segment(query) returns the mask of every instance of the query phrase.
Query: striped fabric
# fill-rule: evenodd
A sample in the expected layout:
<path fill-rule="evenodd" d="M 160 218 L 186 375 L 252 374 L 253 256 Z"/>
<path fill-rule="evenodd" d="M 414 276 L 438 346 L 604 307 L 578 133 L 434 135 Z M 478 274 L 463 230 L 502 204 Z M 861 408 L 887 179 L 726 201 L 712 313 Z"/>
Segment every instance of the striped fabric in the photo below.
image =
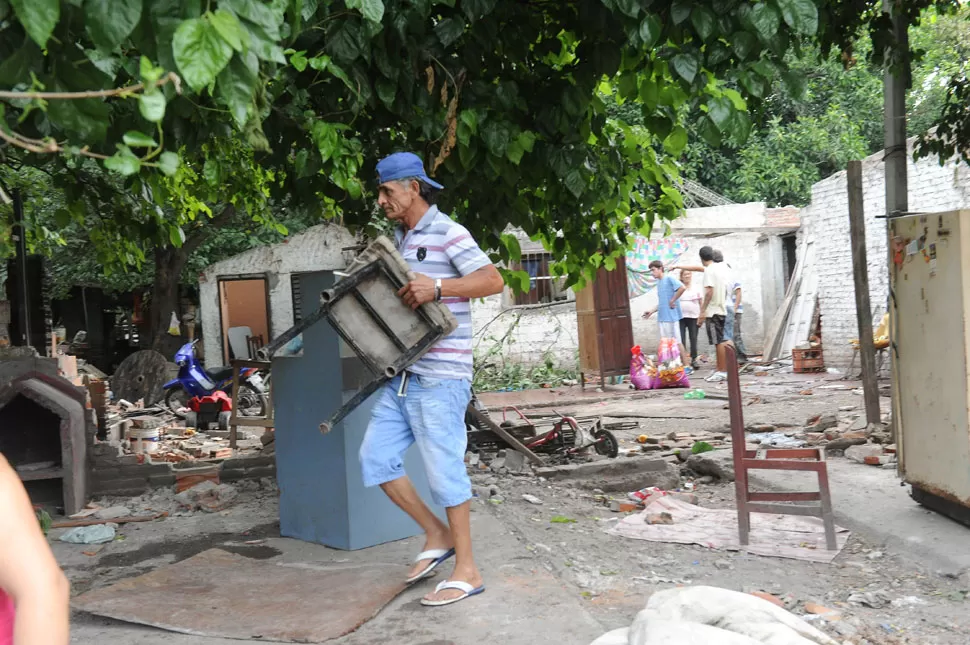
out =
<path fill-rule="evenodd" d="M 466 276 L 490 264 L 490 260 L 464 227 L 454 221 L 435 206 L 431 206 L 415 228 L 406 232 L 399 228 L 395 236 L 398 249 L 413 271 L 433 279 L 452 279 Z M 409 369 L 411 373 L 432 378 L 472 380 L 473 374 L 473 357 L 471 307 L 470 300 L 465 298 L 445 298 L 441 301 L 447 305 L 460 324 L 455 331 L 436 345 Z"/>

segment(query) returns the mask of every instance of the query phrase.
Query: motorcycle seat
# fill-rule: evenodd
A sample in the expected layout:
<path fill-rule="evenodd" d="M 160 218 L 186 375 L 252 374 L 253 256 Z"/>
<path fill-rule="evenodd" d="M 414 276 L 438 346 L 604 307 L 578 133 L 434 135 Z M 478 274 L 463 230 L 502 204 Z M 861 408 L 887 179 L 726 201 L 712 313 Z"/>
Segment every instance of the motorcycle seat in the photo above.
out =
<path fill-rule="evenodd" d="M 233 374 L 233 368 L 230 366 L 221 366 L 211 369 L 206 369 L 207 373 L 212 380 L 216 382 L 231 378 Z"/>

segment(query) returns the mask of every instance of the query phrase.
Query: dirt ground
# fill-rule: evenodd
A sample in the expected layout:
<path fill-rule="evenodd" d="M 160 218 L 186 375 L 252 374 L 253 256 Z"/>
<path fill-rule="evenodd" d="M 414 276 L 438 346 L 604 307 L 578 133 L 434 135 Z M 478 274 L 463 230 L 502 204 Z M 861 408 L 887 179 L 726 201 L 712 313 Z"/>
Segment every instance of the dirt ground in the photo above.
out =
<path fill-rule="evenodd" d="M 795 614 L 806 614 L 805 603 L 814 603 L 835 611 L 831 619 L 808 614 L 807 619 L 834 637 L 869 643 L 955 644 L 968 642 L 970 623 L 966 598 L 970 579 L 965 573 L 941 572 L 916 553 L 898 553 L 856 531 L 832 565 L 711 550 L 701 547 L 638 541 L 604 534 L 604 528 L 620 516 L 605 507 L 596 492 L 536 478 L 475 474 L 478 489 L 497 487 L 501 503 L 487 503 L 547 568 L 578 589 L 597 618 L 610 628 L 626 626 L 651 592 L 686 584 L 712 585 L 744 591 L 763 591 L 780 598 Z M 789 374 L 743 377 L 746 424 L 777 424 L 780 430 L 798 430 L 811 416 L 836 413 L 844 427 L 863 413 L 863 399 L 856 384 L 829 375 L 812 378 Z M 726 432 L 728 415 L 724 399 L 683 400 L 684 390 L 669 390 L 564 406 L 561 411 L 580 416 L 620 416 L 624 422 L 639 415 L 639 428 L 616 431 L 622 452 L 636 449 L 638 434 L 663 437 L 672 432 Z M 734 508 L 734 483 L 720 482 L 694 484 L 701 507 Z M 726 395 L 726 386 L 695 382 L 714 398 Z M 868 592 L 875 608 L 848 601 L 851 595 Z M 555 515 L 577 520 L 572 524 L 551 523 Z M 541 498 L 542 506 L 523 500 L 524 493 Z M 888 416 L 890 400 L 882 398 L 883 413 Z M 874 466 L 852 464 L 860 473 Z M 492 394 L 492 406 L 503 403 Z M 617 387 L 603 394 L 619 394 Z"/>
<path fill-rule="evenodd" d="M 745 591 L 763 591 L 778 597 L 793 613 L 804 615 L 806 602 L 832 609 L 829 616 L 807 615 L 807 619 L 840 640 L 853 643 L 941 645 L 966 643 L 970 627 L 967 599 L 970 580 L 965 571 L 945 570 L 921 555 L 920 548 L 902 550 L 872 537 L 881 533 L 857 528 L 834 564 L 819 564 L 689 546 L 638 541 L 605 534 L 604 529 L 621 516 L 604 505 L 602 497 L 573 483 L 553 483 L 534 476 L 476 471 L 472 476 L 476 491 L 475 512 L 495 518 L 519 543 L 512 548 L 517 565 L 547 571 L 560 580 L 563 589 L 585 607 L 605 631 L 628 625 L 652 592 L 677 585 L 704 584 Z M 173 511 L 172 517 L 145 525 L 131 524 L 118 530 L 127 540 L 91 549 L 54 542 L 55 553 L 71 579 L 76 594 L 189 557 L 214 545 L 256 558 L 272 558 L 279 553 L 270 546 L 279 533 L 275 484 L 270 480 L 240 484 L 237 503 L 223 513 L 178 513 L 171 491 L 158 491 L 139 500 L 110 500 L 106 503 Z M 574 390 L 492 394 L 482 397 L 500 418 L 503 405 L 556 403 L 557 410 L 579 416 L 601 416 L 608 420 L 634 421 L 639 425 L 618 431 L 622 459 L 648 459 L 623 454 L 638 449 L 637 435 L 664 437 L 671 433 L 726 433 L 726 386 L 696 382 L 710 395 L 705 400 L 684 400 L 684 389 L 637 394 L 618 386 L 580 396 Z M 830 375 L 809 378 L 775 372 L 764 377 L 744 376 L 747 424 L 773 424 L 786 431 L 798 431 L 808 418 L 821 414 L 836 414 L 844 428 L 860 415 L 864 404 L 855 384 Z M 734 508 L 733 483 L 693 481 L 700 506 Z M 79 643 L 95 642 L 120 630 L 105 632 L 104 620 L 77 613 L 74 620 L 96 640 L 75 640 Z M 833 458 L 833 464 L 861 481 L 877 467 L 856 464 L 842 469 L 844 458 Z M 964 550 L 969 529 L 959 528 L 951 548 Z M 140 631 L 115 642 L 156 642 Z M 881 485 L 898 486 L 891 471 L 879 471 Z M 871 607 L 848 601 L 855 594 L 866 594 Z M 480 542 L 476 546 L 488 560 L 490 544 Z M 576 520 L 567 524 L 550 522 L 555 515 Z M 541 506 L 524 500 L 523 494 L 540 498 Z M 857 509 L 836 507 L 836 511 L 852 516 Z M 548 406 L 526 414 L 550 413 Z M 889 399 L 881 400 L 888 414 Z"/>

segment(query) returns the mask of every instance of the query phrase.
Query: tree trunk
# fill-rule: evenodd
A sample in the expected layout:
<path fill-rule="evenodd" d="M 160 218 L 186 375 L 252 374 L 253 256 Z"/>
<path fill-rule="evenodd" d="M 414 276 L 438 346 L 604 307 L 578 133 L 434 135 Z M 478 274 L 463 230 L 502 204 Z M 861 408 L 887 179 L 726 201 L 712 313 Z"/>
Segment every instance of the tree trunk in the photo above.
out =
<path fill-rule="evenodd" d="M 170 360 L 172 341 L 173 337 L 168 335 L 168 331 L 172 312 L 178 314 L 180 277 L 188 258 L 185 248 L 164 247 L 156 249 L 154 253 L 155 272 L 151 297 L 150 320 L 151 348 L 162 353 Z"/>
<path fill-rule="evenodd" d="M 208 237 L 213 232 L 221 226 L 226 225 L 236 213 L 235 206 L 225 205 L 220 212 L 203 226 L 198 227 L 189 233 L 182 247 L 176 248 L 169 246 L 156 248 L 154 252 L 155 271 L 152 294 L 150 322 L 151 348 L 162 353 L 168 358 L 173 357 L 182 339 L 175 339 L 167 334 L 172 311 L 179 315 L 179 283 L 181 275 L 190 257 Z"/>

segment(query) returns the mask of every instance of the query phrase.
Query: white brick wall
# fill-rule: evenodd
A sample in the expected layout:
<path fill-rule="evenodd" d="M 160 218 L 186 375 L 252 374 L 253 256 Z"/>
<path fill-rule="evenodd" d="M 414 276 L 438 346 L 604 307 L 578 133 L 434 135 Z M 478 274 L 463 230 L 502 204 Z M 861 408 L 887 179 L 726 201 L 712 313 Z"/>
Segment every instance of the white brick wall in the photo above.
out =
<path fill-rule="evenodd" d="M 815 266 L 807 269 L 816 271 L 818 276 L 823 339 L 826 361 L 829 366 L 846 367 L 853 354 L 848 341 L 859 337 L 851 261 L 846 174 L 843 170 L 812 186 L 812 203 L 801 211 L 802 233 L 813 236 L 816 256 Z M 885 313 L 888 299 L 887 236 L 886 220 L 877 217 L 885 214 L 885 167 L 880 152 L 863 160 L 863 183 L 868 273 L 870 285 L 870 298 L 876 321 Z M 942 166 L 933 158 L 914 163 L 911 156 L 913 140 L 909 140 L 908 170 L 909 210 L 913 212 L 941 212 L 970 206 L 970 169 L 966 164 L 951 161 Z"/>
<path fill-rule="evenodd" d="M 506 293 L 473 302 L 472 311 L 476 357 L 500 365 L 503 361 L 531 365 L 539 364 L 550 358 L 558 365 L 565 368 L 574 368 L 577 363 L 578 342 L 577 319 L 574 301 L 570 300 L 550 307 L 535 309 L 513 307 L 511 297 Z"/>

